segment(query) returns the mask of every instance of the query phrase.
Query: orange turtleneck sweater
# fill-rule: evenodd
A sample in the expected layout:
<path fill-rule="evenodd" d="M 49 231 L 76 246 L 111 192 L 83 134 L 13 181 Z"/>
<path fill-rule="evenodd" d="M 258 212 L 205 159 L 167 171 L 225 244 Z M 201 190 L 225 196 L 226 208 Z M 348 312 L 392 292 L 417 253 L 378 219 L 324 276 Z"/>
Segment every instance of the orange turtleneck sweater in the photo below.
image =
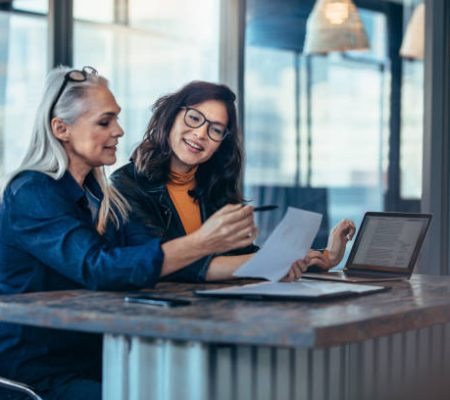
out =
<path fill-rule="evenodd" d="M 176 209 L 185 230 L 187 234 L 199 229 L 202 224 L 201 217 L 200 206 L 188 193 L 189 191 L 194 189 L 196 184 L 195 175 L 197 168 L 193 168 L 190 172 L 185 173 L 173 171 L 170 172 L 169 179 L 170 179 L 166 186 L 172 201 Z"/>

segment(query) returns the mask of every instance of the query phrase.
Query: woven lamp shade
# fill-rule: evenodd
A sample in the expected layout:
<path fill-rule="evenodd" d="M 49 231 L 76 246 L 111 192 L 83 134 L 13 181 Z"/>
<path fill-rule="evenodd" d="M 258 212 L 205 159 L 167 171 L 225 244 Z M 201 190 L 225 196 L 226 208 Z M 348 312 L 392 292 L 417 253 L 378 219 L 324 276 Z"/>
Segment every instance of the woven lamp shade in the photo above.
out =
<path fill-rule="evenodd" d="M 401 45 L 400 54 L 402 57 L 422 60 L 424 57 L 425 24 L 425 6 L 422 2 L 416 8 L 413 13 L 408 25 Z"/>
<path fill-rule="evenodd" d="M 327 53 L 333 51 L 368 50 L 369 46 L 367 34 L 362 23 L 356 7 L 352 0 L 317 0 L 307 22 L 304 52 L 308 54 L 317 53 Z"/>

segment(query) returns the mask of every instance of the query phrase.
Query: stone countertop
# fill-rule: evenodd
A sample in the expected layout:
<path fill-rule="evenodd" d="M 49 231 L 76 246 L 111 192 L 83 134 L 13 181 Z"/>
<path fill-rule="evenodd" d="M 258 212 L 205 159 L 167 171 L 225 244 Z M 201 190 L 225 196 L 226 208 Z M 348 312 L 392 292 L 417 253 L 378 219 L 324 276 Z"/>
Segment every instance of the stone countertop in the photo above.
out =
<path fill-rule="evenodd" d="M 222 287 L 226 284 L 200 284 L 160 283 L 153 289 L 146 291 L 165 296 L 190 299 L 193 304 L 183 307 L 163 308 L 124 302 L 125 293 L 113 292 L 96 292 L 83 290 L 46 292 L 0 296 L 0 321 L 63 329 L 92 332 L 122 334 L 155 338 L 249 345 L 317 348 L 333 346 L 450 322 L 450 277 L 415 275 L 408 281 L 386 283 L 392 290 L 380 293 L 337 300 L 317 301 L 282 301 L 276 300 L 264 301 L 209 298 L 195 296 L 192 291 L 197 289 Z"/>

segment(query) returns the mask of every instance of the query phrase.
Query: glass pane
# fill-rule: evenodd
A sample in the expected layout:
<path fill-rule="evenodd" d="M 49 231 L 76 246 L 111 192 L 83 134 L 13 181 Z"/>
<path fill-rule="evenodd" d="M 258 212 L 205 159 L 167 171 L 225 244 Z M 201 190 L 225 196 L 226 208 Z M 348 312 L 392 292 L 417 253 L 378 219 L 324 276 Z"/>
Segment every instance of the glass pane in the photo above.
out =
<path fill-rule="evenodd" d="M 411 60 L 405 59 L 402 65 L 403 72 L 402 81 L 401 112 L 400 161 L 400 196 L 404 199 L 420 199 L 422 194 L 422 160 L 423 138 L 423 132 L 424 76 L 424 71 L 423 60 L 419 59 Z M 414 12 L 421 1 L 417 0 L 412 0 L 405 2 L 404 15 L 404 32 L 409 26 Z M 417 39 L 417 43 L 421 42 Z"/>
<path fill-rule="evenodd" d="M 14 0 L 13 3 L 13 8 L 22 10 L 26 11 L 44 13 L 48 13 L 48 0 Z"/>
<path fill-rule="evenodd" d="M 26 145 L 29 141 L 34 120 L 34 116 L 42 89 L 43 82 L 47 71 L 47 22 L 45 18 L 24 16 L 5 13 L 0 13 L 0 28 L 1 32 L 0 49 L 1 64 L 5 67 L 0 70 L 0 133 L 1 137 L 0 176 L 16 168 L 24 155 Z"/>
<path fill-rule="evenodd" d="M 101 22 L 112 23 L 114 19 L 114 0 L 74 0 L 73 5 L 73 11 L 75 19 L 79 19 L 97 22 Z"/>
<path fill-rule="evenodd" d="M 400 193 L 402 198 L 407 199 L 420 199 L 422 192 L 422 159 L 423 137 L 423 63 L 420 61 L 407 61 L 403 63 L 402 113 L 401 126 L 401 157 L 400 161 L 401 173 L 401 182 Z"/>
<path fill-rule="evenodd" d="M 114 168 L 128 161 L 131 151 L 141 139 L 151 114 L 150 106 L 160 96 L 176 89 L 193 80 L 201 80 L 218 81 L 219 19 L 218 0 L 201 2 L 204 7 L 200 7 L 197 1 L 172 0 L 166 3 L 129 0 L 129 18 L 134 27 L 93 24 L 80 21 L 75 22 L 74 61 L 75 66 L 92 65 L 110 80 L 110 85 L 122 109 L 120 120 L 126 134 L 121 140 L 118 151 L 118 161 Z M 197 19 L 186 18 L 188 10 L 201 9 L 202 23 Z"/>
<path fill-rule="evenodd" d="M 365 210 L 381 210 L 383 206 L 384 181 L 383 160 L 383 149 L 386 145 L 383 141 L 383 134 L 387 122 L 384 118 L 384 102 L 387 97 L 384 91 L 384 72 L 376 65 L 329 57 L 330 58 L 313 58 L 311 71 L 312 87 L 311 99 L 312 117 L 311 127 L 312 137 L 310 146 L 311 160 L 305 169 L 311 168 L 311 179 L 309 183 L 313 187 L 328 187 L 329 195 L 329 207 L 330 227 L 344 218 L 350 218 L 359 223 Z"/>
<path fill-rule="evenodd" d="M 129 17 L 130 25 L 134 27 L 150 30 L 155 34 L 161 34 L 165 36 L 180 40 L 184 43 L 193 42 L 203 48 L 208 48 L 217 43 L 217 39 L 219 23 L 218 14 L 219 1 L 215 0 L 188 0 L 184 1 L 176 0 L 171 0 L 163 2 L 159 1 L 137 0 L 129 0 Z"/>
<path fill-rule="evenodd" d="M 272 185 L 279 184 L 293 185 L 295 181 L 296 164 L 295 107 L 295 98 L 294 94 L 295 80 L 293 65 L 295 56 L 290 52 L 281 50 L 249 46 L 246 50 L 246 61 L 250 67 L 245 70 L 246 93 L 245 105 L 245 146 L 248 157 L 246 167 L 246 184 L 251 185 Z"/>

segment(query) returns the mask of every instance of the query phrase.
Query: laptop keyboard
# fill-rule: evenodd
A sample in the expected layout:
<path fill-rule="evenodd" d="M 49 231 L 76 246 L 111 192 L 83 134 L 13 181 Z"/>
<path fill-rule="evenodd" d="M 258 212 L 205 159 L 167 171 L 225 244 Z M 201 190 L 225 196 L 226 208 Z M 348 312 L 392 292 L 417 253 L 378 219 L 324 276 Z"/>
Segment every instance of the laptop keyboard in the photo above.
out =
<path fill-rule="evenodd" d="M 377 278 L 381 278 L 385 277 L 388 278 L 403 277 L 406 275 L 405 274 L 383 273 L 384 272 L 371 271 L 351 270 L 347 270 L 346 272 L 345 270 L 345 275 L 351 277 L 359 277 L 366 278 L 370 277 Z"/>

